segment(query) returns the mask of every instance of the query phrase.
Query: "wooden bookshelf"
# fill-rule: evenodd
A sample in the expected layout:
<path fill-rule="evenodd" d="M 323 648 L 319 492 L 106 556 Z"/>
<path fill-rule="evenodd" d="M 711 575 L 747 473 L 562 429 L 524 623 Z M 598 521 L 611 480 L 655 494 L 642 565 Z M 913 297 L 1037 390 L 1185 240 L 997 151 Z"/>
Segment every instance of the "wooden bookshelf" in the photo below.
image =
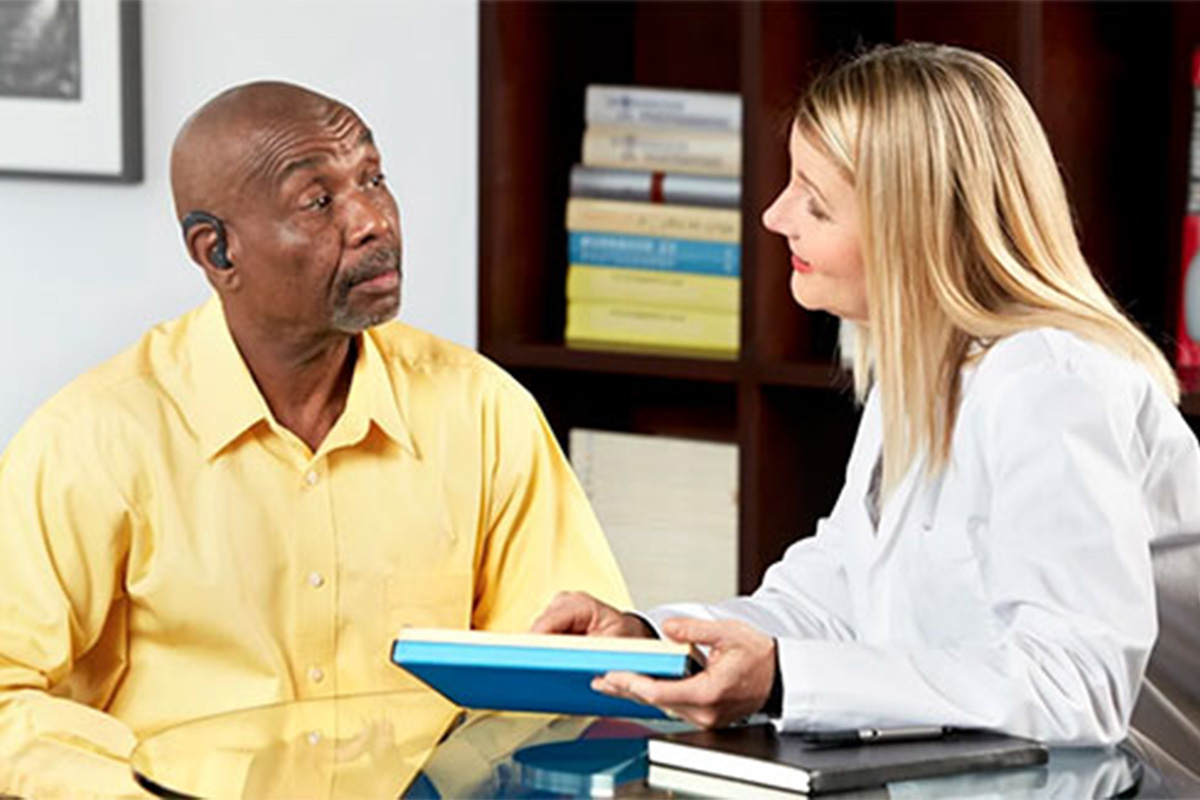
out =
<path fill-rule="evenodd" d="M 569 428 L 581 426 L 736 442 L 740 448 L 740 586 L 750 591 L 792 540 L 810 534 L 836 498 L 858 418 L 847 379 L 834 368 L 835 321 L 797 308 L 789 294 L 786 245 L 761 227 L 759 216 L 787 177 L 786 130 L 796 93 L 817 65 L 862 43 L 926 40 L 962 45 L 988 53 L 1007 65 L 1041 114 L 1069 185 L 1086 254 L 1100 276 L 1135 318 L 1167 349 L 1174 326 L 1191 107 L 1189 72 L 1191 46 L 1200 40 L 1200 4 L 1121 2 L 801 2 L 483 2 L 480 12 L 480 216 L 479 347 L 533 390 L 565 448 Z M 576 350 L 564 346 L 566 254 L 564 219 L 569 167 L 580 159 L 584 88 L 589 83 L 638 84 L 741 93 L 744 102 L 742 347 L 737 359 L 703 359 L 634 352 Z M 1200 420 L 1200 379 L 1186 376 L 1184 409 L 1195 426 Z"/>

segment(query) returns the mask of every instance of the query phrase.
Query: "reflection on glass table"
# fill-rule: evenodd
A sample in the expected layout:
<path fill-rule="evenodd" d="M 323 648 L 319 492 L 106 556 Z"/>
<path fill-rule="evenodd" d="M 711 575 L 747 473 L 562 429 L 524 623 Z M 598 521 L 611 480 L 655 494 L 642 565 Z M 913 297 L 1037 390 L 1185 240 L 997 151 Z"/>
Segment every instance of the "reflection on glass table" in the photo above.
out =
<path fill-rule="evenodd" d="M 644 739 L 656 732 L 683 729 L 683 723 L 462 711 L 432 691 L 415 690 L 283 703 L 213 716 L 176 725 L 142 740 L 131 758 L 136 777 L 148 790 L 166 797 L 239 798 L 397 798 L 605 796 L 638 797 L 701 796 L 755 796 L 754 786 L 712 778 L 687 787 L 648 781 Z M 1123 749 L 1104 750 L 1054 750 L 1047 765 L 890 784 L 887 788 L 837 797 L 1054 797 L 1073 798 L 1127 796 L 1136 791 L 1142 768 L 1137 759 Z M 764 789 L 758 796 L 796 796 Z"/>

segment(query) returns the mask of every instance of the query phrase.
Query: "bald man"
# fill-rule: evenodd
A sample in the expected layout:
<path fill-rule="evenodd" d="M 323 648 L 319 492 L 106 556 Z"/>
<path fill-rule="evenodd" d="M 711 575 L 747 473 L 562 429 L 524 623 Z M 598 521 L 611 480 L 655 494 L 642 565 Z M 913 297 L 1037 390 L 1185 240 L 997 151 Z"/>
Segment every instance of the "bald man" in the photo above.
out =
<path fill-rule="evenodd" d="M 402 264 L 400 219 L 370 130 L 350 107 L 294 85 L 261 82 L 232 89 L 209 101 L 182 127 L 171 156 L 171 182 L 187 251 L 216 292 L 212 301 L 151 331 L 132 349 L 77 380 L 35 413 L 0 459 L 0 790 L 30 796 L 136 793 L 127 760 L 138 736 L 190 718 L 280 701 L 401 688 L 412 684 L 387 658 L 392 634 L 403 625 L 525 631 L 558 589 L 583 589 L 625 606 L 627 593 L 599 527 L 534 401 L 510 377 L 478 355 L 397 322 Z"/>

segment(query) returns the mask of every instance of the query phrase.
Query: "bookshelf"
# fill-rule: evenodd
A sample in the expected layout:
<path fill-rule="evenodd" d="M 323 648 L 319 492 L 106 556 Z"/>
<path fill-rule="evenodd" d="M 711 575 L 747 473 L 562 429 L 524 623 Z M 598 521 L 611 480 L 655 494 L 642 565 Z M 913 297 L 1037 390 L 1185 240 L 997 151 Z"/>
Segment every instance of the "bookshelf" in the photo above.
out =
<path fill-rule="evenodd" d="M 809 534 L 837 497 L 857 420 L 848 379 L 833 366 L 836 321 L 798 308 L 789 295 L 786 245 L 759 225 L 759 216 L 787 177 L 786 133 L 791 103 L 813 67 L 859 43 L 931 40 L 971 47 L 1005 62 L 1039 110 L 1066 177 L 1087 256 L 1100 276 L 1135 318 L 1165 347 L 1174 328 L 1191 104 L 1188 68 L 1192 43 L 1200 43 L 1200 5 L 1187 3 L 1097 2 L 805 2 L 482 2 L 480 12 L 480 182 L 479 349 L 509 370 L 536 395 L 565 448 L 570 427 L 585 427 L 736 442 L 740 447 L 739 580 L 742 591 L 756 587 L 763 571 L 796 538 Z M 744 105 L 742 347 L 737 359 L 722 360 L 569 349 L 564 346 L 567 175 L 579 156 L 585 86 L 590 83 L 638 84 L 742 93 Z M 1184 410 L 1194 427 L 1200 425 L 1200 376 L 1185 376 Z"/>

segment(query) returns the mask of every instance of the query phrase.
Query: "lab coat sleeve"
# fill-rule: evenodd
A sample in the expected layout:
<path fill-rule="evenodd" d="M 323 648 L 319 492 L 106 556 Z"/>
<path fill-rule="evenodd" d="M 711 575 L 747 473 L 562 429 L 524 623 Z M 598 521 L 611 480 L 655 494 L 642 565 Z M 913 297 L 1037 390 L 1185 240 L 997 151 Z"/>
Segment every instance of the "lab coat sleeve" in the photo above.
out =
<path fill-rule="evenodd" d="M 988 614 L 978 625 L 995 633 L 958 644 L 952 639 L 933 646 L 919 641 L 872 646 L 854 642 L 784 638 L 778 642 L 784 679 L 783 729 L 832 728 L 862 725 L 940 724 L 995 729 L 1052 743 L 1076 745 L 1109 744 L 1124 738 L 1139 682 L 1156 633 L 1153 580 L 1148 545 L 1153 531 L 1141 485 L 1146 457 L 1136 431 L 1137 407 L 1128 389 L 1052 362 L 1010 372 L 989 386 L 972 409 L 964 405 L 957 434 L 972 438 L 968 448 L 981 454 L 991 503 L 985 524 L 971 534 Z"/>

